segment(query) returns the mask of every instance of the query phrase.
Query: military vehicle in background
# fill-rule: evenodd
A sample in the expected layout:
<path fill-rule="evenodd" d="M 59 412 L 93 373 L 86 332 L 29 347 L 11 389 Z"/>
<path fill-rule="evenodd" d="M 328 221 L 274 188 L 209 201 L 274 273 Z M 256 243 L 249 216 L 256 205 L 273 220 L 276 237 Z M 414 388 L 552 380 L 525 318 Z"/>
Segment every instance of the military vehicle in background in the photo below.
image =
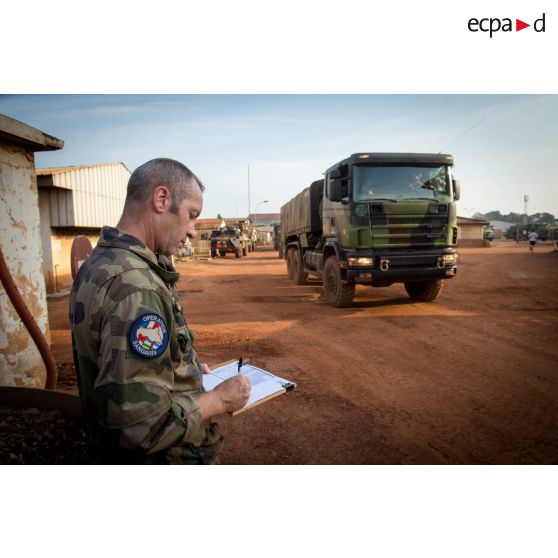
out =
<path fill-rule="evenodd" d="M 229 228 L 233 228 L 238 229 L 239 233 L 239 238 L 241 242 L 242 246 L 242 255 L 245 256 L 250 252 L 254 251 L 255 243 L 253 239 L 252 231 L 252 227 L 250 223 L 249 219 L 240 219 L 237 221 L 227 219 L 226 223 Z"/>
<path fill-rule="evenodd" d="M 187 238 L 182 241 L 182 246 L 177 249 L 175 253 L 176 257 L 189 257 L 193 255 L 194 254 L 194 250 L 190 238 Z"/>
<path fill-rule="evenodd" d="M 240 258 L 242 256 L 243 250 L 242 242 L 240 237 L 241 233 L 239 229 L 228 226 L 222 229 L 212 230 L 210 238 L 210 251 L 211 257 L 224 256 L 228 253 L 234 253 L 236 258 Z"/>
<path fill-rule="evenodd" d="M 309 273 L 322 279 L 325 298 L 332 307 L 346 307 L 352 304 L 357 283 L 381 288 L 401 281 L 410 297 L 419 301 L 434 301 L 441 291 L 444 280 L 457 274 L 457 223 L 455 202 L 460 197 L 460 184 L 452 177 L 453 156 L 445 154 L 357 153 L 330 167 L 325 173 L 325 179 L 314 182 L 281 208 L 281 235 L 289 278 L 297 284 L 304 284 Z"/>
<path fill-rule="evenodd" d="M 278 251 L 278 254 L 279 258 L 283 258 L 282 252 L 281 233 L 281 227 L 279 223 L 275 223 L 274 225 L 273 223 L 273 241 L 274 249 Z"/>
<path fill-rule="evenodd" d="M 483 238 L 484 240 L 493 241 L 495 238 L 495 227 L 492 225 L 487 225 L 483 227 Z"/>

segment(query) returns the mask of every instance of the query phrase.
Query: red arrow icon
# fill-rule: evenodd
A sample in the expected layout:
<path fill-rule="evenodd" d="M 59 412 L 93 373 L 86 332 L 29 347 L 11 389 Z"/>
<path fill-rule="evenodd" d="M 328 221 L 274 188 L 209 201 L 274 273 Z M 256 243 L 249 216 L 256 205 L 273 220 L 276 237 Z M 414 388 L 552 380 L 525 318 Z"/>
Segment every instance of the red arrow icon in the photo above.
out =
<path fill-rule="evenodd" d="M 516 31 L 519 31 L 526 28 L 530 26 L 530 24 L 524 22 L 518 19 L 516 19 Z"/>

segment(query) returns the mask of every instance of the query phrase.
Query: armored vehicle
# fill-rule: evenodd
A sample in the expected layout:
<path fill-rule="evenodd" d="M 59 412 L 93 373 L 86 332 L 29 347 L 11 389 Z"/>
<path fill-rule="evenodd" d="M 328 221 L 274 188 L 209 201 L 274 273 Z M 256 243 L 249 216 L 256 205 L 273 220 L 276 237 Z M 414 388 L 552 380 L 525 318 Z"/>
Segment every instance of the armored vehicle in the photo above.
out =
<path fill-rule="evenodd" d="M 252 240 L 251 231 L 250 221 L 247 219 L 242 219 L 237 221 L 227 220 L 227 226 L 238 230 L 242 248 L 242 255 L 245 256 L 254 250 L 254 244 Z"/>
<path fill-rule="evenodd" d="M 240 238 L 240 231 L 233 227 L 226 227 L 223 229 L 211 231 L 210 243 L 211 257 L 224 256 L 228 253 L 234 253 L 236 258 L 240 258 L 242 254 L 242 242 Z"/>
<path fill-rule="evenodd" d="M 445 279 L 454 277 L 457 272 L 457 223 L 455 202 L 460 197 L 460 184 L 452 175 L 453 157 L 446 154 L 356 153 L 325 170 L 325 179 L 314 182 L 281 208 L 281 240 L 289 278 L 297 284 L 304 284 L 309 273 L 322 279 L 325 298 L 332 307 L 346 307 L 352 304 L 357 283 L 381 288 L 400 281 L 411 298 L 420 301 L 434 301 L 441 291 Z"/>

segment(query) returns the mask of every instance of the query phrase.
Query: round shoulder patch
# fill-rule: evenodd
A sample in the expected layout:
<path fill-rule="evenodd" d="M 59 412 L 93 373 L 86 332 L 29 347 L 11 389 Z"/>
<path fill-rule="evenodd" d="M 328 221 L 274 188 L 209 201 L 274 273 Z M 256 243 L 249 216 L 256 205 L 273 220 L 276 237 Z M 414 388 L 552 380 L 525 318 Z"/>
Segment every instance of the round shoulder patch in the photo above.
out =
<path fill-rule="evenodd" d="M 140 356 L 149 359 L 159 357 L 165 350 L 168 343 L 168 329 L 163 319 L 157 314 L 153 313 L 149 313 L 143 315 L 136 320 L 132 326 L 129 338 L 130 345 L 134 352 Z"/>

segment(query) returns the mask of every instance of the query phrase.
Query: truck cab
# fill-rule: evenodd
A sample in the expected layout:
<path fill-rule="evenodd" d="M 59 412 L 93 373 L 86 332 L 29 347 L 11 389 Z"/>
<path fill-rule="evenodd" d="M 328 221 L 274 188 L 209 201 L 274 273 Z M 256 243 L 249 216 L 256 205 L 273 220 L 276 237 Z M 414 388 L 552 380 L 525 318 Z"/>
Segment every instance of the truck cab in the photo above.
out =
<path fill-rule="evenodd" d="M 457 274 L 457 225 L 455 201 L 460 197 L 460 185 L 452 176 L 453 156 L 445 154 L 356 153 L 327 169 L 324 180 L 315 182 L 282 208 L 282 228 L 287 254 L 287 264 L 291 278 L 301 283 L 309 273 L 324 279 L 324 296 L 332 306 L 347 306 L 352 303 L 356 283 L 380 287 L 402 282 L 411 298 L 424 301 L 435 300 L 442 288 L 444 279 L 451 278 Z"/>

